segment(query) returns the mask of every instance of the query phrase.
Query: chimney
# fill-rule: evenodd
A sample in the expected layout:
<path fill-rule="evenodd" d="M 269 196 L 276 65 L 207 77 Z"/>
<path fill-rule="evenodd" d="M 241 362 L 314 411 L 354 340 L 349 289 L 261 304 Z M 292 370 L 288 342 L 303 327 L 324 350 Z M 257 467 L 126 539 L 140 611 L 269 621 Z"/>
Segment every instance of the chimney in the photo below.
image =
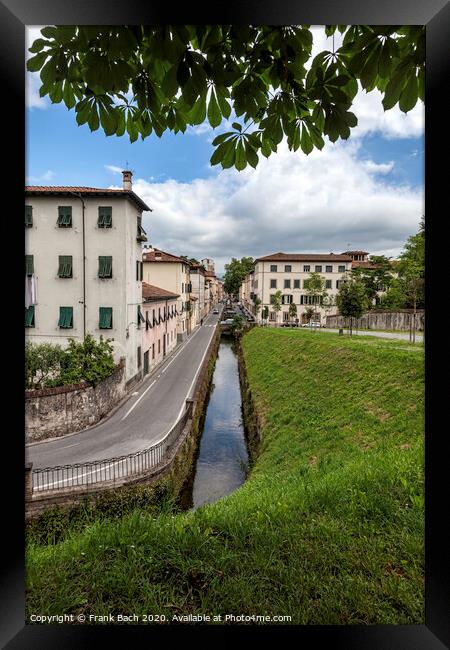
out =
<path fill-rule="evenodd" d="M 123 178 L 123 189 L 129 191 L 133 190 L 132 189 L 132 172 L 128 170 L 124 170 L 123 172 L 122 170 Z"/>

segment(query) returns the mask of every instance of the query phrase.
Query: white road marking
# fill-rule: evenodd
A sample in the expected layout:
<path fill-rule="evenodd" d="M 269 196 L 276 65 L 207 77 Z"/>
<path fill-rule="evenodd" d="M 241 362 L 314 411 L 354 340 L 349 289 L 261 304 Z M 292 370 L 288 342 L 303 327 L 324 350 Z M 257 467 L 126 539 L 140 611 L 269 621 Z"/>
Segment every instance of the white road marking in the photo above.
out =
<path fill-rule="evenodd" d="M 75 444 L 65 446 L 60 449 L 63 449 L 79 445 L 81 443 L 73 443 Z"/>
<path fill-rule="evenodd" d="M 137 405 L 151 387 L 156 383 L 156 378 L 147 388 L 142 394 L 136 401 L 130 409 L 129 409 L 125 415 L 121 420 L 122 421 L 128 416 Z"/>

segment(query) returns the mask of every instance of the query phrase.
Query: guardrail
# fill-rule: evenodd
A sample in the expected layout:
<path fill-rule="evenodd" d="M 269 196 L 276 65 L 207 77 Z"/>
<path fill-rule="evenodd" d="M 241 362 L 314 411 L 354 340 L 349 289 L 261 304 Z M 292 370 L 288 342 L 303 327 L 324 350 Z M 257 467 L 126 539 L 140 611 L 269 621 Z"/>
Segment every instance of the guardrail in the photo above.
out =
<path fill-rule="evenodd" d="M 103 482 L 114 482 L 121 479 L 136 477 L 158 466 L 163 460 L 169 450 L 180 436 L 189 419 L 192 419 L 193 400 L 186 399 L 186 409 L 179 419 L 162 439 L 148 448 L 133 454 L 90 462 L 44 468 L 32 469 L 32 492 L 37 493 L 89 486 Z"/>

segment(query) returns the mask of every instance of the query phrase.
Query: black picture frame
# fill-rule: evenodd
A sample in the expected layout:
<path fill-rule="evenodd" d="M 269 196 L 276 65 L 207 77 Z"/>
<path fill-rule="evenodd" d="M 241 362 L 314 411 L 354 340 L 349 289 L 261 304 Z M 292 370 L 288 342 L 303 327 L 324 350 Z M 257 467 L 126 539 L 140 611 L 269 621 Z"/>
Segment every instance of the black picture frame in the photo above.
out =
<path fill-rule="evenodd" d="M 447 494 L 445 442 L 445 406 L 448 400 L 447 365 L 445 361 L 446 343 L 442 336 L 439 305 L 443 302 L 438 278 L 445 277 L 446 242 L 441 230 L 447 219 L 447 203 L 443 194 L 447 186 L 446 167 L 439 159 L 446 133 L 447 106 L 444 102 L 445 82 L 449 80 L 450 5 L 444 0 L 380 0 L 375 3 L 368 0 L 312 0 L 307 4 L 298 0 L 235 0 L 208 6 L 187 4 L 177 7 L 164 2 L 103 0 L 94 2 L 50 0 L 3 0 L 0 4 L 0 59 L 2 86 L 5 91 L 2 103 L 4 133 L 13 133 L 13 146 L 3 149 L 4 171 L 2 175 L 4 196 L 11 200 L 11 208 L 3 214 L 4 252 L 11 256 L 4 282 L 7 305 L 13 314 L 24 289 L 18 286 L 22 275 L 23 233 L 22 215 L 25 172 L 25 25 L 74 24 L 240 23 L 293 24 L 418 24 L 427 26 L 426 122 L 425 132 L 426 152 L 425 168 L 427 219 L 426 255 L 427 263 L 427 328 L 425 340 L 426 376 L 426 609 L 425 624 L 416 626 L 278 626 L 270 628 L 279 642 L 287 631 L 296 644 L 309 649 L 313 644 L 329 648 L 376 650 L 439 650 L 450 645 L 450 633 L 448 564 L 449 540 L 446 531 L 446 500 L 441 497 Z M 24 506 L 24 483 L 23 394 L 23 333 L 13 319 L 3 319 L 5 348 L 13 351 L 8 372 L 8 399 L 3 412 L 12 416 L 11 423 L 3 430 L 9 441 L 6 482 L 3 488 L 3 565 L 1 575 L 0 646 L 13 649 L 86 648 L 112 640 L 132 647 L 140 641 L 170 641 L 180 632 L 185 643 L 193 633 L 207 633 L 213 638 L 223 639 L 229 635 L 254 641 L 267 634 L 267 626 L 206 627 L 74 626 L 51 626 L 25 625 Z M 18 395 L 15 408 L 11 408 L 10 393 Z M 6 505 L 11 506 L 10 514 L 6 515 Z"/>

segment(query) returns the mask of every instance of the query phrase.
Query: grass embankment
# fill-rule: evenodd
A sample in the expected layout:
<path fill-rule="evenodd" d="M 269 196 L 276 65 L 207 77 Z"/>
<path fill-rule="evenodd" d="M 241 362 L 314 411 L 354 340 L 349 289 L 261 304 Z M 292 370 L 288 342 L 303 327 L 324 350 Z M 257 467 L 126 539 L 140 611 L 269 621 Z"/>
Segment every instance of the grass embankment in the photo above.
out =
<path fill-rule="evenodd" d="M 252 394 L 265 423 L 260 453 L 245 485 L 231 496 L 193 512 L 152 516 L 137 510 L 117 522 L 98 521 L 60 543 L 46 546 L 31 542 L 27 554 L 27 614 L 163 614 L 170 623 L 174 614 L 290 615 L 294 624 L 419 624 L 424 622 L 423 569 L 423 355 L 398 346 L 400 342 L 367 338 L 352 339 L 334 334 L 253 328 L 242 340 Z"/>

